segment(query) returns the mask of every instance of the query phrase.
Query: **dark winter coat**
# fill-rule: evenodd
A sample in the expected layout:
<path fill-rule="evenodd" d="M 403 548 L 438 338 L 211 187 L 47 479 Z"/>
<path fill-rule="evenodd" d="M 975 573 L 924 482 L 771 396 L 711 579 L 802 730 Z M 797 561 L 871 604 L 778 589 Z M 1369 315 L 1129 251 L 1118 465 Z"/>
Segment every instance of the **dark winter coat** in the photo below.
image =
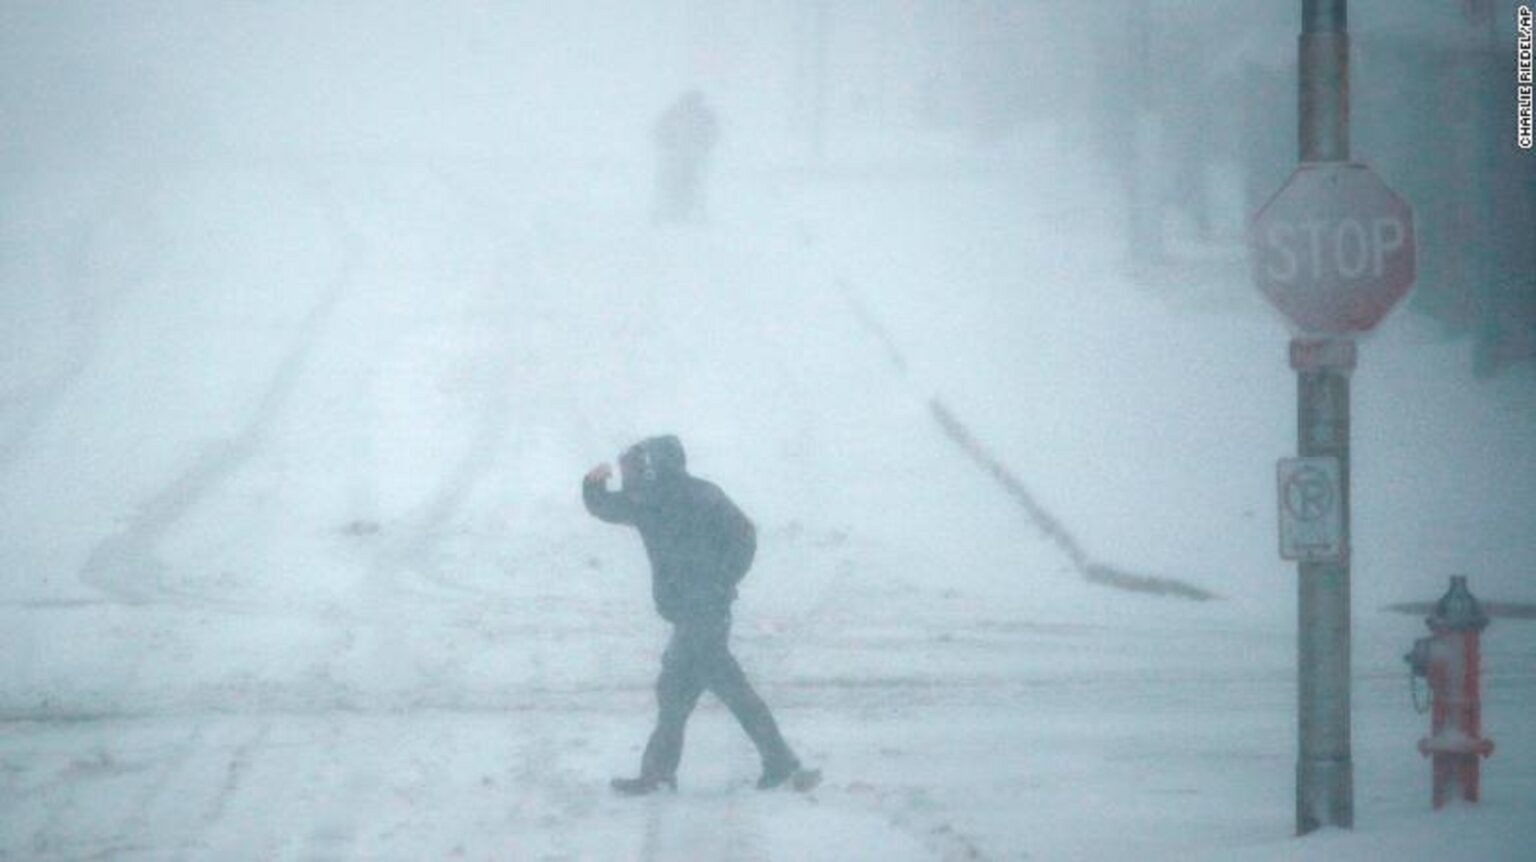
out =
<path fill-rule="evenodd" d="M 716 484 L 688 475 L 682 447 L 675 437 L 649 438 L 629 449 L 620 460 L 624 483 L 618 492 L 607 491 L 605 482 L 589 479 L 583 483 L 583 500 L 589 512 L 605 522 L 635 526 L 640 532 L 652 569 L 652 592 L 657 612 L 670 622 L 725 617 L 736 594 L 736 586 L 750 568 L 756 549 L 755 527 Z"/>
<path fill-rule="evenodd" d="M 719 124 L 715 114 L 704 101 L 702 94 L 691 90 L 663 112 L 653 128 L 653 137 L 659 151 L 664 157 L 692 164 L 702 162 L 712 151 L 719 136 Z"/>

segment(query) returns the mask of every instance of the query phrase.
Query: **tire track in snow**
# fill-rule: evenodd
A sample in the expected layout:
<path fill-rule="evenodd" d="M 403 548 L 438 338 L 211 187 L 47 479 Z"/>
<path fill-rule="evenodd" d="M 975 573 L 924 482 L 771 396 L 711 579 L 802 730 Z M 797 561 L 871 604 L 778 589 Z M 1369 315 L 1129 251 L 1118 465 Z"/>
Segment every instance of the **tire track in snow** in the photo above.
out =
<path fill-rule="evenodd" d="M 985 862 L 989 857 L 984 854 L 975 840 L 941 816 L 925 790 L 919 786 L 875 792 L 876 810 L 895 828 L 909 835 L 946 862 L 965 860 Z M 1029 858 L 1027 853 L 1022 858 Z"/>
<path fill-rule="evenodd" d="M 150 808 L 167 792 L 172 780 L 199 751 L 210 719 L 197 722 L 182 740 L 156 761 L 122 759 L 118 751 L 97 746 L 91 756 L 76 756 L 62 769 L 40 785 L 30 789 L 18 799 L 6 800 L 11 804 L 26 798 L 62 795 L 65 799 L 50 805 L 45 819 L 33 832 L 30 842 L 32 852 L 39 857 L 58 855 L 63 858 L 114 858 L 124 853 L 152 851 L 154 839 L 147 827 Z M 120 779 L 131 774 L 152 771 L 153 777 L 140 784 L 131 800 L 125 803 L 126 813 L 104 832 L 95 831 L 102 826 L 99 817 L 87 825 L 73 821 L 81 814 L 71 794 L 80 783 Z"/>
<path fill-rule="evenodd" d="M 308 312 L 244 427 L 235 436 L 206 447 L 180 475 L 139 508 L 123 531 L 96 544 L 78 573 L 79 580 L 126 604 L 145 604 L 157 602 L 230 605 L 230 600 L 175 588 L 166 581 L 166 567 L 156 557 L 156 548 L 168 529 L 215 491 L 258 450 L 269 425 L 285 408 L 320 337 L 328 325 L 340 300 L 350 289 L 360 253 L 358 237 L 335 202 L 315 190 L 333 226 L 341 260 L 329 286 Z M 310 187 L 320 184 L 311 179 Z"/>
<path fill-rule="evenodd" d="M 155 839 L 149 824 L 151 811 L 171 787 L 174 780 L 192 760 L 203 752 L 203 744 L 211 719 L 205 719 L 195 724 L 187 736 L 159 766 L 154 777 L 146 788 L 140 789 L 135 795 L 129 812 L 113 830 L 114 838 L 132 845 L 138 842 L 151 845 Z"/>
<path fill-rule="evenodd" d="M 1023 508 L 1038 530 L 1063 551 L 1083 578 L 1089 582 L 1127 591 L 1205 602 L 1217 598 L 1216 594 L 1198 586 L 1174 578 L 1134 574 L 1094 561 L 1061 522 L 1041 504 L 1017 476 L 982 445 L 970 430 L 936 397 L 928 401 L 931 413 L 945 435 L 981 468 L 995 479 L 1010 496 Z"/>
<path fill-rule="evenodd" d="M 464 452 L 441 476 L 429 498 L 401 527 L 399 536 L 387 544 L 374 562 L 374 573 L 392 588 L 455 605 L 491 603 L 504 606 L 513 600 L 502 592 L 471 584 L 444 571 L 436 556 L 444 531 L 495 466 L 506 447 L 513 427 L 512 388 L 513 351 L 508 344 L 498 344 L 492 353 L 481 407 L 476 417 L 473 433 Z M 511 316 L 507 304 L 511 281 L 511 255 L 494 233 L 488 240 L 494 245 L 490 274 L 481 281 L 479 296 L 494 311 L 488 324 L 503 336 L 511 328 Z M 502 221 L 495 207 L 440 165 L 429 169 L 431 177 L 459 202 L 472 221 L 495 226 Z M 430 588 L 424 592 L 401 582 L 399 576 L 407 573 Z"/>
<path fill-rule="evenodd" d="M 472 306 L 492 309 L 483 323 L 497 336 L 481 367 L 486 369 L 472 433 L 461 455 L 439 474 L 429 496 L 399 529 L 399 535 L 377 553 L 372 568 L 374 578 L 390 592 L 433 601 L 447 608 L 473 610 L 477 618 L 461 625 L 482 632 L 478 619 L 487 608 L 504 613 L 524 609 L 517 596 L 506 590 L 475 583 L 444 567 L 438 550 L 448 528 L 500 461 L 515 430 L 513 388 L 517 344 L 513 340 L 513 257 L 505 242 L 511 231 L 497 204 L 439 165 L 429 173 L 459 203 L 470 228 L 489 232 L 485 239 L 492 248 L 490 272 L 479 281 Z M 507 784 L 515 788 L 554 788 L 554 811 L 548 816 L 567 821 L 571 812 L 591 804 L 591 781 L 572 775 L 562 764 L 556 729 L 561 713 L 554 711 L 552 675 L 540 644 L 576 631 L 544 620 L 514 627 L 535 637 L 531 678 L 520 687 L 528 698 L 523 704 L 492 704 L 490 712 L 516 712 L 521 755 Z M 405 647 L 386 631 L 372 660 L 385 663 L 406 655 Z M 431 709 L 462 709 L 467 699 L 463 692 L 449 690 L 438 696 L 448 698 Z M 538 800 L 525 798 L 512 807 L 528 807 Z M 557 837 L 562 853 L 571 843 Z M 497 630 L 511 632 L 503 619 Z"/>
<path fill-rule="evenodd" d="M 1121 590 L 1187 600 L 1203 601 L 1220 598 L 1217 594 L 1197 585 L 1175 578 L 1132 573 L 1094 559 L 1070 530 L 1039 499 L 1015 473 L 991 453 L 940 396 L 920 391 L 912 379 L 908 354 L 860 295 L 851 280 L 838 274 L 833 264 L 824 262 L 823 267 L 853 322 L 873 339 L 890 371 L 907 393 L 923 404 L 943 435 L 984 472 L 988 473 L 1019 506 L 1040 533 L 1062 551 L 1076 572 L 1087 582 Z M 801 222 L 794 231 L 807 249 L 815 248 L 818 242 L 815 230 Z"/>
<path fill-rule="evenodd" d="M 318 757 L 306 760 L 281 788 L 283 798 L 278 803 L 299 806 L 306 819 L 292 824 L 292 829 L 270 833 L 264 847 L 252 852 L 252 859 L 360 859 L 355 850 L 358 840 L 358 822 L 363 813 L 357 796 L 377 790 L 377 780 L 365 786 L 355 780 L 360 768 L 356 761 L 347 761 L 341 753 L 347 749 L 346 712 L 332 714 L 323 731 L 314 734 Z"/>
<path fill-rule="evenodd" d="M 105 298 L 91 296 L 89 263 L 101 233 L 114 217 L 124 212 L 137 213 L 144 200 L 153 198 L 160 190 L 160 183 L 155 183 L 136 190 L 121 187 L 108 193 L 104 211 L 76 228 L 73 237 L 57 255 L 66 274 L 64 287 L 71 326 L 65 351 L 66 363 L 25 397 L 19 415 L 0 432 L 0 471 L 10 468 L 36 431 L 44 425 L 84 373 L 95 362 L 105 322 L 146 277 L 138 272 L 117 290 L 108 291 Z M 134 224 L 154 223 L 151 216 Z"/>
<path fill-rule="evenodd" d="M 272 720 L 262 722 L 255 733 L 231 752 L 224 777 L 206 808 L 197 817 L 191 834 L 184 838 L 172 858 L 180 860 L 198 857 L 200 853 L 206 854 L 208 833 L 221 827 L 231 801 L 241 789 L 258 753 L 264 746 L 272 730 Z"/>
<path fill-rule="evenodd" d="M 909 364 L 904 352 L 846 279 L 834 278 L 833 283 L 844 299 L 852 316 L 878 343 L 893 371 L 914 396 L 925 402 L 931 416 L 946 438 L 955 445 L 975 464 L 994 479 L 1020 507 L 1039 532 L 1061 550 L 1081 577 L 1087 582 L 1127 591 L 1195 601 L 1204 601 L 1218 598 L 1217 594 L 1180 579 L 1131 573 L 1094 560 L 1076 537 L 1038 498 L 1017 475 L 984 446 L 973 432 L 938 395 L 926 395 L 916 390 L 908 373 Z"/>

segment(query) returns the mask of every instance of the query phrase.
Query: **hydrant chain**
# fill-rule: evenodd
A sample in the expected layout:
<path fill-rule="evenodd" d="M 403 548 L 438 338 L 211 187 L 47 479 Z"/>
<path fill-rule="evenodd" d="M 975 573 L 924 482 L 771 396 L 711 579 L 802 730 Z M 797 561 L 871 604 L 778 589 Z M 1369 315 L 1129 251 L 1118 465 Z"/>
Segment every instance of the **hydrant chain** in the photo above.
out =
<path fill-rule="evenodd" d="M 1418 681 L 1418 675 L 1411 671 L 1408 678 L 1411 696 L 1416 713 L 1421 715 L 1427 712 L 1430 708 L 1432 695 L 1426 696 L 1421 695 L 1421 690 Z"/>

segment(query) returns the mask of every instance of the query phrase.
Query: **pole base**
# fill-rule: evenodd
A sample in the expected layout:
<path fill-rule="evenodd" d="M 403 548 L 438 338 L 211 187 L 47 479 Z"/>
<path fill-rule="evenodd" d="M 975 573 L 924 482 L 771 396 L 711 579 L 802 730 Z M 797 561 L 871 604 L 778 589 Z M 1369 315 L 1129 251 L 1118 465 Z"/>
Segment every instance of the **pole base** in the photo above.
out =
<path fill-rule="evenodd" d="M 1353 828 L 1353 767 L 1351 759 L 1299 759 L 1297 765 L 1296 834 L 1300 837 L 1327 826 Z"/>

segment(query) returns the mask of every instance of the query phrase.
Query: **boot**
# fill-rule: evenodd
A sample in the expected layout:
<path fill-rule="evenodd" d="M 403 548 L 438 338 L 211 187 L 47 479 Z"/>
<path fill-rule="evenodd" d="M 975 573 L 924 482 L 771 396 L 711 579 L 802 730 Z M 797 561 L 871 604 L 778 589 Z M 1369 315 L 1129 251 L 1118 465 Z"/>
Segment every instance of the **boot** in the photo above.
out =
<path fill-rule="evenodd" d="M 755 787 L 760 790 L 768 790 L 783 786 L 786 782 L 797 791 L 806 791 L 815 787 L 821 779 L 821 770 L 803 769 L 796 759 L 765 764 L 763 772 Z"/>
<path fill-rule="evenodd" d="M 609 784 L 616 793 L 626 796 L 637 796 L 648 795 L 664 787 L 676 791 L 676 779 L 672 777 L 649 777 L 644 775 L 633 778 L 613 778 Z"/>

